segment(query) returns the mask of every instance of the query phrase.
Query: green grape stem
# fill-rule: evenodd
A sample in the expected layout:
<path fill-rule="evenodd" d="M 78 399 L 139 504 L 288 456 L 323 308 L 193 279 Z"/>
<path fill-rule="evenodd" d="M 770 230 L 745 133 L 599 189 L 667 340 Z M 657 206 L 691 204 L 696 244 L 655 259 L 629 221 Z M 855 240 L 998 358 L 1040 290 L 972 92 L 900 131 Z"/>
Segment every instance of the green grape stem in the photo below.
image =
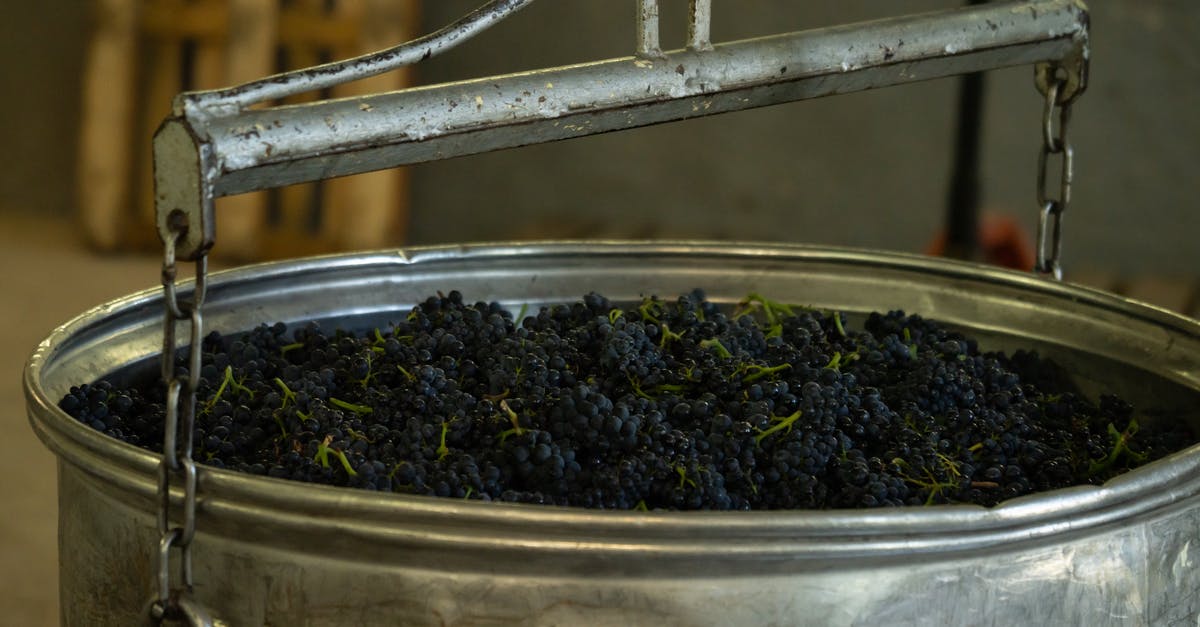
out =
<path fill-rule="evenodd" d="M 343 451 L 335 449 L 330 449 L 340 461 L 347 474 L 352 477 L 358 474 L 353 468 L 349 462 Z"/>
<path fill-rule="evenodd" d="M 1118 432 L 1112 422 L 1108 423 L 1107 430 L 1113 445 L 1112 449 L 1107 456 L 1100 460 L 1093 460 L 1089 462 L 1088 476 L 1092 477 L 1110 470 L 1121 456 L 1125 456 L 1134 462 L 1139 463 L 1145 462 L 1148 456 L 1144 453 L 1138 453 L 1129 448 L 1129 442 L 1139 429 L 1137 419 L 1131 419 L 1125 430 Z"/>
<path fill-rule="evenodd" d="M 227 388 L 231 388 L 236 392 L 241 392 L 247 394 L 252 401 L 254 397 L 254 392 L 242 384 L 234 378 L 233 371 L 231 366 L 226 366 L 223 379 L 213 397 L 204 403 L 203 413 L 210 413 L 214 406 L 219 402 Z"/>
<path fill-rule="evenodd" d="M 372 407 L 350 403 L 334 397 L 329 397 L 329 403 L 335 406 L 361 415 L 365 414 L 369 414 L 373 412 Z"/>
<path fill-rule="evenodd" d="M 355 439 L 361 440 L 366 442 L 369 444 L 374 444 L 375 440 L 369 438 L 363 433 L 355 430 L 351 428 L 347 427 L 346 430 L 348 435 Z"/>
<path fill-rule="evenodd" d="M 703 340 L 698 344 L 703 348 L 716 350 L 717 355 L 725 359 L 733 358 L 733 354 L 716 338 L 711 338 L 713 339 Z"/>
<path fill-rule="evenodd" d="M 642 398 L 653 401 L 658 399 L 656 397 L 649 394 L 643 390 L 639 382 L 632 374 L 626 373 L 627 378 L 635 394 L 636 395 Z"/>
<path fill-rule="evenodd" d="M 762 310 L 769 326 L 776 327 L 781 325 L 781 317 L 795 317 L 794 310 L 788 305 L 768 299 L 760 294 L 752 291 L 739 304 L 739 309 L 734 315 L 735 319 L 756 309 Z"/>
<path fill-rule="evenodd" d="M 296 398 L 294 392 L 288 387 L 284 381 L 277 377 L 276 376 L 273 380 L 276 385 L 281 389 L 282 397 L 280 409 L 286 409 L 289 402 L 295 402 Z"/>
<path fill-rule="evenodd" d="M 651 321 L 656 323 L 660 322 L 659 317 L 663 312 L 663 305 L 656 299 L 652 297 L 650 298 L 644 298 L 638 309 L 643 321 Z"/>
<path fill-rule="evenodd" d="M 505 388 L 501 393 L 497 394 L 486 394 L 482 396 L 483 399 L 488 401 L 495 402 L 509 398 L 511 392 L 509 388 Z"/>
<path fill-rule="evenodd" d="M 927 479 L 921 479 L 904 472 L 897 473 L 899 477 L 904 481 L 913 485 L 922 490 L 929 490 L 924 506 L 929 506 L 933 504 L 938 496 L 942 495 L 945 491 L 954 489 L 958 486 L 961 475 L 957 464 L 944 455 L 938 454 L 939 461 L 951 478 L 945 481 L 939 481 L 928 468 L 921 468 Z M 909 465 L 906 460 L 897 457 L 892 460 L 893 464 L 903 469 L 908 469 Z"/>
<path fill-rule="evenodd" d="M 743 383 L 749 384 L 762 378 L 791 368 L 791 364 L 786 363 L 771 367 L 760 366 L 755 364 L 747 364 L 744 369 L 748 374 L 742 378 Z"/>
<path fill-rule="evenodd" d="M 368 388 L 371 381 L 374 378 L 375 374 L 373 370 L 372 358 L 371 353 L 367 353 L 366 357 L 367 367 L 367 373 L 363 378 L 358 380 L 358 381 L 363 389 Z M 375 330 L 378 334 L 378 329 Z"/>
<path fill-rule="evenodd" d="M 352 477 L 357 476 L 357 472 L 353 468 L 349 462 L 343 451 L 337 449 L 329 446 L 332 441 L 332 436 L 326 436 L 323 441 L 319 444 L 317 453 L 313 459 L 320 462 L 323 468 L 330 468 L 328 457 L 330 453 L 337 457 L 347 474 Z"/>
<path fill-rule="evenodd" d="M 687 477 L 687 471 L 685 467 L 681 465 L 678 465 L 674 467 L 675 472 L 680 476 L 679 488 L 682 489 L 686 484 L 696 488 L 697 485 L 695 481 Z"/>
<path fill-rule="evenodd" d="M 446 443 L 446 439 L 448 432 L 450 423 L 456 419 L 452 418 L 442 422 L 439 447 L 436 450 L 439 461 L 445 458 L 449 453 L 449 449 Z"/>
<path fill-rule="evenodd" d="M 778 417 L 773 414 L 771 416 L 771 421 L 777 423 L 765 430 L 760 431 L 755 437 L 756 444 L 760 444 L 767 436 L 785 429 L 790 433 L 793 424 L 802 416 L 802 410 L 798 410 L 791 415 L 784 417 Z"/>
<path fill-rule="evenodd" d="M 519 418 L 515 411 L 512 410 L 506 400 L 500 400 L 500 407 L 506 415 L 513 426 L 513 432 L 517 435 L 521 435 L 524 433 L 524 429 L 519 425 Z"/>
<path fill-rule="evenodd" d="M 859 359 L 859 355 L 856 349 L 856 351 L 843 355 L 840 351 L 835 351 L 834 355 L 824 368 L 839 371 L 840 367 L 848 364 L 852 361 Z"/>
<path fill-rule="evenodd" d="M 835 310 L 832 314 L 833 322 L 834 320 L 835 327 L 840 336 L 844 338 L 847 337 L 847 333 L 843 325 L 841 318 L 841 313 Z"/>
<path fill-rule="evenodd" d="M 682 340 L 683 338 L 682 334 L 673 332 L 665 322 L 660 323 L 660 325 L 662 334 L 660 339 L 659 346 L 661 348 L 665 348 L 669 340 Z"/>
<path fill-rule="evenodd" d="M 918 350 L 916 345 L 913 341 L 909 329 L 906 327 L 902 329 L 904 342 L 907 346 L 910 355 L 912 359 L 917 359 L 918 355 Z"/>

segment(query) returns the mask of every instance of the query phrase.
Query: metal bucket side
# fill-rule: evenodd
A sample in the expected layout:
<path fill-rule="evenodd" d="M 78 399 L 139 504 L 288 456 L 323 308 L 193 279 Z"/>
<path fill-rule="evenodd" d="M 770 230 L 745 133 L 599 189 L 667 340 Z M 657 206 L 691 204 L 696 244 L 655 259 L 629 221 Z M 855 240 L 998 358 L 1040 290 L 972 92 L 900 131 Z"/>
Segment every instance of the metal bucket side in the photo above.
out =
<path fill-rule="evenodd" d="M 856 512 L 637 513 L 529 507 L 362 493 L 203 469 L 196 560 L 199 599 L 238 624 L 631 623 L 680 624 L 765 622 L 830 624 L 935 618 L 952 622 L 1081 622 L 1111 624 L 1194 616 L 1200 608 L 1200 581 L 1188 550 L 1200 531 L 1200 447 L 1196 446 L 1099 487 L 1081 487 L 1023 498 L 992 509 L 962 506 Z M 573 299 L 592 288 L 618 300 L 706 287 L 714 300 L 730 302 L 753 290 L 824 308 L 863 313 L 887 304 L 970 328 L 1001 344 L 1032 344 L 1059 351 L 1095 384 L 1132 387 L 1142 395 L 1172 397 L 1195 414 L 1200 387 L 1200 324 L 1106 294 L 979 266 L 901 255 L 793 246 L 598 243 L 455 247 L 324 258 L 238 269 L 213 278 L 209 327 L 233 332 L 262 321 L 332 318 L 354 321 L 416 302 L 436 290 L 460 289 L 471 299 L 540 303 Z M 30 358 L 25 379 L 31 423 L 60 460 L 63 615 L 65 624 L 127 624 L 141 617 L 151 594 L 150 564 L 156 543 L 153 494 L 157 457 L 94 432 L 53 407 L 66 387 L 157 354 L 159 301 L 151 291 L 98 307 L 58 329 Z M 1100 362 L 1129 371 L 1106 373 Z"/>

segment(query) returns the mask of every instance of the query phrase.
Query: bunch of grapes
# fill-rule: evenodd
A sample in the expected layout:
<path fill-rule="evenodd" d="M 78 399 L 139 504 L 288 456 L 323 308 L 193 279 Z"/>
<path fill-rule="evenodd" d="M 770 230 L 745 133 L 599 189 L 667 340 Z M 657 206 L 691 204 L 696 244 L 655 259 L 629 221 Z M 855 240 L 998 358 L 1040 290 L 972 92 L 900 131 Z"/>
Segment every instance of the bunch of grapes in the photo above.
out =
<path fill-rule="evenodd" d="M 519 321 L 497 303 L 467 303 L 457 291 L 429 298 L 388 325 L 358 334 L 306 324 L 290 333 L 284 324 L 264 325 L 238 336 L 208 335 L 204 340 L 195 426 L 196 458 L 207 465 L 283 479 L 418 495 L 612 509 L 811 509 L 966 503 L 989 505 L 1020 495 L 1083 483 L 1097 483 L 1191 443 L 1191 432 L 1169 421 L 1140 431 L 1132 406 L 1110 395 L 1091 402 L 1070 388 L 1069 376 L 1034 353 L 984 353 L 973 340 L 928 320 L 898 312 L 870 315 L 861 331 L 848 328 L 842 314 L 787 306 L 752 293 L 733 310 L 722 310 L 696 290 L 670 301 L 653 297 L 622 307 L 593 292 L 574 304 L 551 305 Z M 122 387 L 105 380 L 72 388 L 59 407 L 80 421 L 119 440 L 155 451 L 162 447 L 163 383 L 149 378 Z"/>

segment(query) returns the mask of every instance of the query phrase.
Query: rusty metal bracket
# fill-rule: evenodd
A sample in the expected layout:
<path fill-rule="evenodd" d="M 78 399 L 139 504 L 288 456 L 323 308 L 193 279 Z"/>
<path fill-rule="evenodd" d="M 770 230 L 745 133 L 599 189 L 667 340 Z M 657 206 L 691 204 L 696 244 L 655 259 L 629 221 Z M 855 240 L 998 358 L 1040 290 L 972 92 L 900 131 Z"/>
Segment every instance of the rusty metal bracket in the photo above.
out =
<path fill-rule="evenodd" d="M 1086 90 L 1088 76 L 1089 60 L 1087 54 L 1088 50 L 1086 45 L 1079 47 L 1061 60 L 1042 62 L 1035 65 L 1035 84 L 1040 93 L 1044 95 L 1049 91 L 1051 83 L 1061 83 L 1055 103 L 1061 106 L 1070 104 Z"/>

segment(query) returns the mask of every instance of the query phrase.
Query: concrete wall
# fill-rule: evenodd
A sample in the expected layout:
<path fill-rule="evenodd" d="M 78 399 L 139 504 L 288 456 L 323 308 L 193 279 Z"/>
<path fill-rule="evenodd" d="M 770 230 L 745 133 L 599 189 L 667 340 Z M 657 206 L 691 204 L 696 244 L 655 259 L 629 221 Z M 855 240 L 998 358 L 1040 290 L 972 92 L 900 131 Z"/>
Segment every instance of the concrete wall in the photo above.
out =
<path fill-rule="evenodd" d="M 944 80 L 444 162 L 415 167 L 411 244 L 543 236 L 692 237 L 811 242 L 919 251 L 942 225 L 954 119 L 955 82 Z M 1075 108 L 1071 134 L 1076 150 L 1076 189 L 1066 220 L 1066 266 L 1098 271 L 1194 275 L 1200 272 L 1200 207 L 1196 172 L 1200 151 L 1200 4 L 1183 0 L 1096 0 L 1093 4 L 1092 84 Z M 17 3 L 0 23 L 1 85 L 0 131 L 10 155 L 0 173 L 0 207 L 72 212 L 78 87 L 90 2 L 60 0 L 46 3 Z M 420 67 L 421 80 L 428 83 L 630 54 L 633 48 L 633 0 L 545 0 L 464 46 Z M 1031 67 L 991 72 L 987 85 L 983 173 L 985 207 L 1017 216 L 1032 233 L 1035 216 L 1034 184 L 1041 99 L 1032 85 Z M 868 0 L 860 2 L 716 1 L 713 36 L 720 41 L 953 6 L 958 2 L 923 0 Z M 456 18 L 481 0 L 425 1 L 426 29 Z M 663 0 L 666 47 L 682 45 L 686 0 Z"/>
<path fill-rule="evenodd" d="M 591 231 L 612 236 L 707 237 L 814 242 L 919 251 L 943 223 L 957 84 L 940 81 L 787 105 L 648 129 L 418 166 L 412 239 L 435 242 Z M 1113 0 L 1093 3 L 1093 70 L 1090 90 L 1076 105 L 1070 133 L 1076 150 L 1076 189 L 1069 215 L 1065 216 L 1067 266 L 1113 271 L 1197 273 L 1200 269 L 1200 205 L 1195 170 L 1200 161 L 1200 5 L 1188 2 Z M 535 4 L 513 19 L 422 69 L 422 80 L 428 82 L 630 54 L 633 48 L 632 1 L 564 0 Z M 1031 67 L 997 71 L 988 76 L 983 145 L 984 205 L 1019 217 L 1032 233 L 1036 222 L 1035 179 L 1041 99 L 1033 86 Z M 853 2 L 715 1 L 713 39 L 721 41 L 954 6 L 954 2 L 922 0 Z M 664 19 L 676 29 L 664 34 L 664 47 L 681 47 L 686 0 L 664 0 Z M 426 4 L 427 28 L 449 20 L 475 3 L 461 0 Z"/>

